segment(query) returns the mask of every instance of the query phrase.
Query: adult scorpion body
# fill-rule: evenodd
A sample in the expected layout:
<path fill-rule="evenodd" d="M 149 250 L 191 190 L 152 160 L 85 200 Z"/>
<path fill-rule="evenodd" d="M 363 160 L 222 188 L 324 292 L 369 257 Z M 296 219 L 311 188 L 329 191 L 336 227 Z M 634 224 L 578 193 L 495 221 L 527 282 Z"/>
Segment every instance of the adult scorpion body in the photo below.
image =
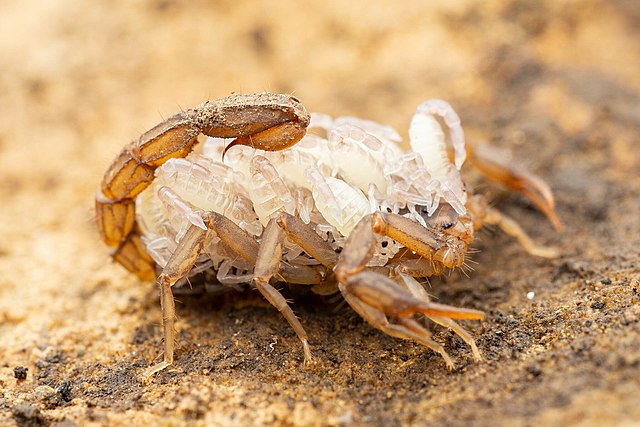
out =
<path fill-rule="evenodd" d="M 313 362 L 307 333 L 273 282 L 306 285 L 319 294 L 340 292 L 350 306 L 373 326 L 392 336 L 418 342 L 441 354 L 450 369 L 455 365 L 445 350 L 415 318 L 418 313 L 452 330 L 471 346 L 475 359 L 481 358 L 471 334 L 454 320 L 483 318 L 483 312 L 433 303 L 417 278 L 439 275 L 448 269 L 462 268 L 477 228 L 493 223 L 518 239 L 530 254 L 555 257 L 555 250 L 536 245 L 514 221 L 489 206 L 482 196 L 470 194 L 459 174 L 467 155 L 463 131 L 455 111 L 444 101 L 430 99 L 419 106 L 409 129 L 411 152 L 399 148 L 400 136 L 390 127 L 351 117 L 310 116 L 298 100 L 283 94 L 232 95 L 176 114 L 127 145 L 106 173 L 96 199 L 98 223 L 103 240 L 115 249 L 112 257 L 143 280 L 155 278 L 157 269 L 164 328 L 164 360 L 144 371 L 145 378 L 173 364 L 175 308 L 172 288 L 194 272 L 213 271 L 221 287 L 250 282 L 283 314 L 302 342 L 305 364 Z M 560 228 L 549 187 L 539 178 L 470 152 L 474 164 L 485 174 L 525 194 Z M 447 125 L 446 135 L 438 119 Z M 308 126 L 316 132 L 305 135 Z"/>

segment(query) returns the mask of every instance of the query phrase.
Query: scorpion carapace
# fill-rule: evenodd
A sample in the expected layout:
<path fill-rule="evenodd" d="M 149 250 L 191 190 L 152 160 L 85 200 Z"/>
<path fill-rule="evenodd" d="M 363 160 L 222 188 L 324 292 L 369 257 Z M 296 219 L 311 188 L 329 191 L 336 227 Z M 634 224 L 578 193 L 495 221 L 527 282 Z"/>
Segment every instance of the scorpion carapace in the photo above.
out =
<path fill-rule="evenodd" d="M 454 110 L 443 100 L 428 100 L 418 107 L 409 130 L 411 151 L 405 152 L 398 145 L 402 140 L 393 128 L 353 117 L 332 118 L 318 114 L 310 117 L 298 100 L 287 95 L 257 94 L 232 96 L 207 102 L 169 118 L 125 147 L 105 175 L 96 199 L 97 221 L 104 242 L 116 248 L 112 257 L 145 281 L 158 275 L 164 328 L 164 360 L 144 371 L 145 378 L 173 364 L 175 308 L 172 288 L 194 273 L 211 271 L 219 285 L 231 287 L 251 282 L 284 316 L 302 341 L 305 365 L 313 362 L 307 333 L 273 282 L 311 286 L 316 293 L 340 292 L 350 306 L 372 325 L 392 336 L 418 342 L 441 354 L 449 368 L 455 366 L 449 355 L 415 316 L 419 314 L 452 330 L 471 346 L 475 360 L 481 356 L 470 333 L 457 323 L 458 319 L 482 320 L 483 312 L 434 303 L 417 279 L 438 275 L 450 269 L 463 267 L 476 230 L 486 224 L 495 224 L 520 241 L 528 252 L 548 258 L 557 255 L 553 249 L 536 245 L 514 221 L 488 205 L 482 196 L 471 194 L 458 172 L 467 158 L 484 174 L 525 194 L 559 227 L 551 191 L 541 179 L 472 150 L 467 151 L 460 121 Z M 321 131 L 305 135 L 308 126 Z M 444 133 L 440 120 L 448 127 Z"/>

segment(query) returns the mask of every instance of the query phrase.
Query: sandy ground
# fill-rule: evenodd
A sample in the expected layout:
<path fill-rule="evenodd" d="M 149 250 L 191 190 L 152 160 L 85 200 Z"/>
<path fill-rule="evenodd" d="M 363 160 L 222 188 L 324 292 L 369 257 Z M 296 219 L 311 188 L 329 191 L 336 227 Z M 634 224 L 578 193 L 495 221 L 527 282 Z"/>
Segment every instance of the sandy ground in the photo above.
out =
<path fill-rule="evenodd" d="M 640 197 L 638 134 L 640 127 L 640 10 L 634 0 L 539 1 L 511 0 L 428 2 L 339 1 L 287 2 L 142 0 L 133 2 L 63 0 L 3 1 L 0 9 L 0 425 L 322 425 L 638 425 L 640 421 Z M 480 234 L 475 270 L 467 277 L 456 274 L 433 281 L 431 291 L 441 302 L 486 310 L 487 321 L 467 324 L 476 336 L 485 361 L 474 364 L 469 349 L 448 331 L 433 328 L 459 367 L 448 373 L 442 359 L 424 347 L 390 338 L 374 330 L 349 309 L 312 298 L 295 298 L 295 308 L 310 336 L 318 367 L 305 370 L 299 342 L 280 314 L 255 294 L 180 299 L 176 368 L 162 373 L 149 385 L 139 383 L 136 376 L 160 352 L 160 314 L 154 285 L 140 282 L 112 262 L 95 229 L 92 197 L 105 169 L 124 144 L 180 108 L 236 92 L 293 92 L 310 110 L 361 116 L 388 123 L 404 132 L 416 104 L 431 96 L 449 100 L 461 115 L 469 138 L 503 149 L 552 185 L 566 230 L 559 235 L 525 200 L 485 184 L 478 185 L 500 208 L 519 220 L 538 242 L 559 247 L 563 257 L 549 261 L 528 256 L 518 244 L 498 231 Z"/>

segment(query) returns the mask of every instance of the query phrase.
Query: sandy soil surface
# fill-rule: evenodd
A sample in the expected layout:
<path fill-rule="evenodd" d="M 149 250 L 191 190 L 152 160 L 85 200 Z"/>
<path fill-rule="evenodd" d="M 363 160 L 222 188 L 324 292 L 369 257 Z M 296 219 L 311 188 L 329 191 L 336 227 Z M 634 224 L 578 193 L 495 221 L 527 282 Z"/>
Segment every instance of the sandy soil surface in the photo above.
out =
<path fill-rule="evenodd" d="M 426 2 L 340 1 L 287 2 L 142 0 L 134 2 L 62 0 L 2 1 L 0 11 L 0 425 L 348 425 L 638 425 L 640 418 L 640 196 L 638 135 L 640 127 L 640 10 L 634 0 L 549 0 L 533 3 L 523 0 Z M 93 196 L 104 170 L 124 144 L 180 108 L 236 92 L 293 92 L 310 110 L 361 116 L 389 123 L 404 133 L 416 104 L 429 97 L 445 98 L 459 111 L 470 139 L 504 149 L 552 185 L 565 229 L 560 235 L 522 198 L 485 184 L 478 185 L 500 208 L 519 220 L 538 242 L 559 247 L 564 255 L 552 261 L 531 257 L 516 242 L 497 231 L 480 234 L 475 270 L 467 277 L 456 274 L 432 281 L 431 291 L 441 302 L 486 310 L 487 320 L 469 324 L 485 360 L 474 364 L 468 347 L 446 330 L 433 328 L 459 367 L 449 373 L 442 359 L 424 347 L 390 338 L 373 329 L 349 309 L 312 298 L 295 298 L 294 306 L 310 336 L 318 367 L 305 370 L 299 341 L 279 313 L 255 294 L 180 299 L 176 365 L 145 386 L 137 380 L 141 370 L 159 354 L 161 338 L 160 315 L 155 286 L 140 282 L 112 262 L 94 227 Z"/>

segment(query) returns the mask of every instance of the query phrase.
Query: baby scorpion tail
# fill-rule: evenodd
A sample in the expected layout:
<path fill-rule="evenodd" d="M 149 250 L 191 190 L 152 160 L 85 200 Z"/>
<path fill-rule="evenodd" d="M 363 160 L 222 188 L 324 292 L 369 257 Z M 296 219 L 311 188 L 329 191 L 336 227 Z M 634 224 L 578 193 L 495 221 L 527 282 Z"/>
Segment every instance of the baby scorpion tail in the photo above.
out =
<path fill-rule="evenodd" d="M 460 215 L 464 215 L 467 196 L 459 171 L 466 158 L 466 154 L 464 133 L 458 115 L 447 102 L 436 99 L 430 99 L 419 105 L 412 119 L 409 131 L 411 147 L 413 151 L 420 154 L 425 167 L 431 178 L 437 185 L 435 190 L 434 209 L 438 206 L 440 197 L 451 205 Z M 449 160 L 444 132 L 436 117 L 441 117 L 448 129 L 449 140 L 454 152 L 454 164 Z"/>

